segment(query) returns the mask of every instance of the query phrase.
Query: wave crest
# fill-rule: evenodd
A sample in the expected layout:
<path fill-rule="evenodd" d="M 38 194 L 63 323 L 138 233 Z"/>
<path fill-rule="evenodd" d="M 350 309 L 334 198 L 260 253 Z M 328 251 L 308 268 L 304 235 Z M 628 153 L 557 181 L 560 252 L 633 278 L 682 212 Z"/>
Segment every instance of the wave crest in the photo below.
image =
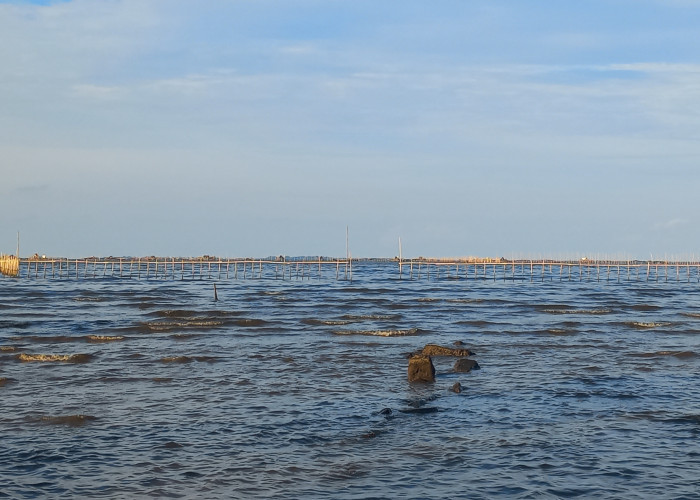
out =
<path fill-rule="evenodd" d="M 377 330 L 337 330 L 332 333 L 339 335 L 358 335 L 373 336 L 390 337 L 411 336 L 420 335 L 426 331 L 418 328 L 411 328 L 409 329 Z"/>

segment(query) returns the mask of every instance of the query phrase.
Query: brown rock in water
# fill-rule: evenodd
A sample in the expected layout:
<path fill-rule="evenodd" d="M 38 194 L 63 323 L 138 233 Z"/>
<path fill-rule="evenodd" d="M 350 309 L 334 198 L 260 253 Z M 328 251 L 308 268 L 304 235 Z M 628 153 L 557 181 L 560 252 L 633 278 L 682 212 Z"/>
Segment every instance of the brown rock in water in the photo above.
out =
<path fill-rule="evenodd" d="M 460 340 L 458 340 L 453 342 L 453 345 L 457 346 L 461 346 L 464 345 L 464 342 Z"/>
<path fill-rule="evenodd" d="M 467 349 L 461 349 L 446 347 L 441 346 L 432 344 L 428 344 L 422 349 L 421 354 L 429 356 L 446 356 L 465 357 L 475 354 Z"/>
<path fill-rule="evenodd" d="M 461 393 L 462 389 L 460 382 L 456 382 L 452 387 L 451 390 L 456 393 Z"/>
<path fill-rule="evenodd" d="M 473 369 L 480 369 L 480 367 L 476 361 L 469 359 L 463 358 L 456 361 L 453 369 L 456 372 L 466 373 L 471 371 Z"/>
<path fill-rule="evenodd" d="M 435 382 L 435 370 L 431 358 L 426 355 L 418 354 L 413 356 L 409 359 L 408 370 L 408 378 L 409 382 Z"/>

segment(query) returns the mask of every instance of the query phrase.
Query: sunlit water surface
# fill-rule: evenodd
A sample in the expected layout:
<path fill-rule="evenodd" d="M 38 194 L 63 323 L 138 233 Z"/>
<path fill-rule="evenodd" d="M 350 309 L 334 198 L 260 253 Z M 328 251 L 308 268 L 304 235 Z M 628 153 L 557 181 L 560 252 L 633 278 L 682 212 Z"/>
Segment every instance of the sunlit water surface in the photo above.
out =
<path fill-rule="evenodd" d="M 201 498 L 551 498 L 697 498 L 700 494 L 700 285 L 696 282 L 616 282 L 467 280 L 446 275 L 398 280 L 395 265 L 363 264 L 353 269 L 353 281 L 335 281 L 335 275 L 301 280 L 257 279 L 219 281 L 216 303 L 211 280 L 177 281 L 108 278 L 57 280 L 0 278 L 0 497 Z M 473 350 L 481 369 L 466 373 L 453 373 L 454 358 L 434 358 L 438 379 L 433 385 L 407 382 L 407 354 L 431 342 L 451 347 L 456 340 Z M 437 408 L 437 413 L 404 413 L 410 408 Z M 449 390 L 456 381 L 464 388 L 459 395 Z"/>

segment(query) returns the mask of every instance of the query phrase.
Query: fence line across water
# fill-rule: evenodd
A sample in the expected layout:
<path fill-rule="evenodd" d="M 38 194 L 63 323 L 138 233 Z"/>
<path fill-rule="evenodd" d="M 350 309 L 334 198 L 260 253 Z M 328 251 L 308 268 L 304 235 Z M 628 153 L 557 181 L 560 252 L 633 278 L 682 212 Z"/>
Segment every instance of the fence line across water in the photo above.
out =
<path fill-rule="evenodd" d="M 399 279 L 431 279 L 431 275 L 436 278 L 515 281 L 541 281 L 622 282 L 620 281 L 654 282 L 683 281 L 700 283 L 700 262 L 690 261 L 677 262 L 645 261 L 566 261 L 544 260 L 485 261 L 481 262 L 430 260 L 408 260 L 399 262 Z"/>
<path fill-rule="evenodd" d="M 341 259 L 293 260 L 287 261 L 260 259 L 229 259 L 201 260 L 168 258 L 156 259 L 132 259 L 128 258 L 108 259 L 91 258 L 85 259 L 69 259 L 65 258 L 53 259 L 21 259 L 15 277 L 31 279 L 82 279 L 109 278 L 178 280 L 213 279 L 217 280 L 274 278 L 283 280 L 321 278 L 334 274 L 335 279 L 352 280 L 353 264 L 351 260 Z"/>
<path fill-rule="evenodd" d="M 431 259 L 335 259 L 329 258 L 284 260 L 274 259 L 205 259 L 149 258 L 27 259 L 15 259 L 0 270 L 6 275 L 27 279 L 87 279 L 104 278 L 180 280 L 280 279 L 285 280 L 325 279 L 352 280 L 353 272 L 372 273 L 378 266 L 394 265 L 397 272 L 388 274 L 402 280 L 435 280 L 450 279 L 524 282 L 567 281 L 596 282 L 700 282 L 700 262 L 624 261 L 556 261 L 552 260 L 470 261 Z"/>

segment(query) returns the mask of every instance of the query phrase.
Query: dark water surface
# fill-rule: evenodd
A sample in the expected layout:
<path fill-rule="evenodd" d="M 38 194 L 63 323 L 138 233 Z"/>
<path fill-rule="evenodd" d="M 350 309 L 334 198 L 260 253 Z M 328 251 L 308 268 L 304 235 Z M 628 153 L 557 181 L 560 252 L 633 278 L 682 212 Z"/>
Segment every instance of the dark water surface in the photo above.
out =
<path fill-rule="evenodd" d="M 0 497 L 21 498 L 56 497 L 144 498 L 148 497 L 227 498 L 700 498 L 700 287 L 699 283 L 477 281 L 460 279 L 396 280 L 396 267 L 367 264 L 355 268 L 352 283 L 329 278 L 285 281 L 268 278 L 217 282 L 219 301 L 213 302 L 213 281 L 171 281 L 106 278 L 73 280 L 0 280 Z M 408 384 L 406 354 L 430 342 L 451 346 L 458 339 L 475 352 L 482 370 L 453 374 L 454 359 L 434 358 L 438 374 L 435 384 Z M 401 412 L 413 408 L 437 408 L 431 413 Z M 449 389 L 459 380 L 464 390 L 458 395 Z"/>

